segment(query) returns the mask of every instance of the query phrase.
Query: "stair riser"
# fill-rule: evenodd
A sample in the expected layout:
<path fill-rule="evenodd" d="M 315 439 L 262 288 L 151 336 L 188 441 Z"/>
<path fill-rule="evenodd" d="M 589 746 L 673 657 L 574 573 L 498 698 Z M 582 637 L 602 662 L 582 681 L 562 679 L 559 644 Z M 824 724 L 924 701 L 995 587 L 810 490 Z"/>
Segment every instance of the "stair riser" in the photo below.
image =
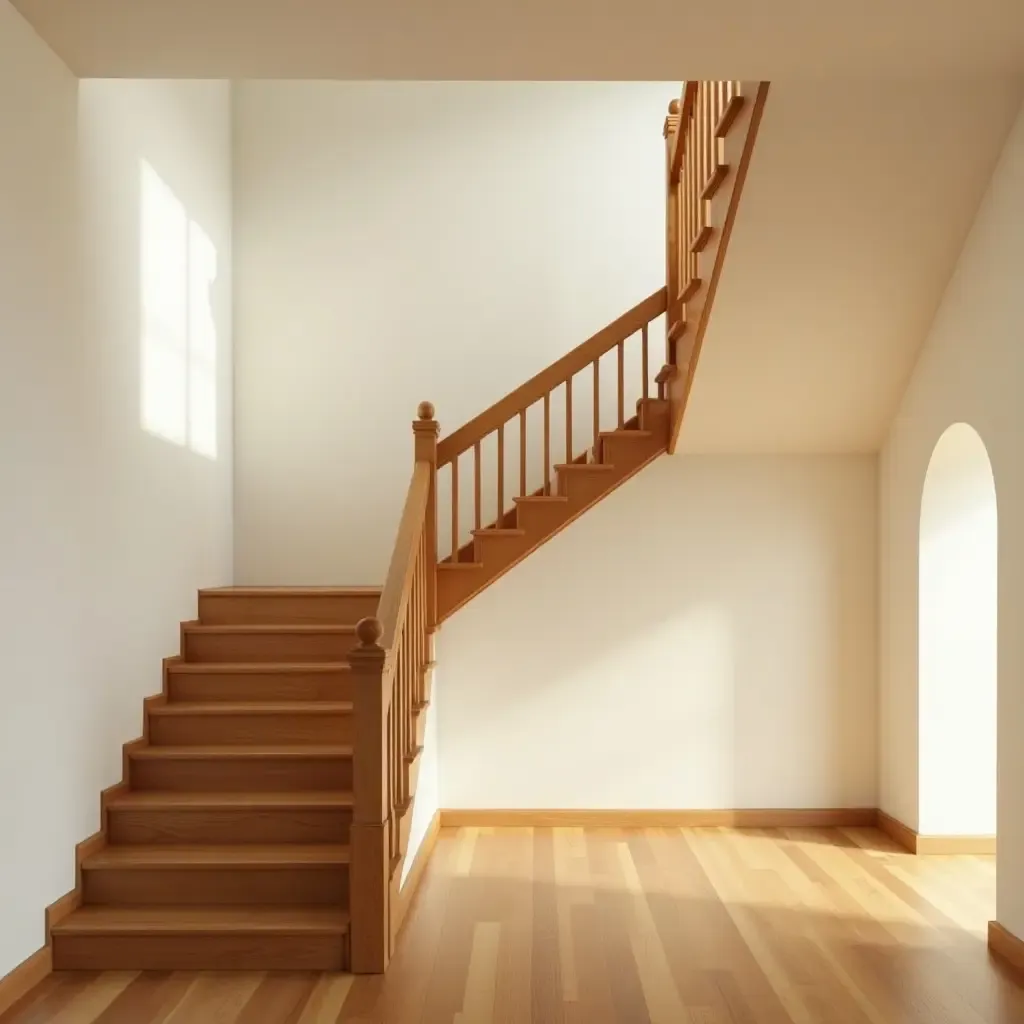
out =
<path fill-rule="evenodd" d="M 616 437 L 607 437 L 602 440 L 602 461 L 615 465 L 617 468 L 628 467 L 632 468 L 649 460 L 664 450 L 664 443 L 656 436 L 642 439 L 635 439 Z"/>
<path fill-rule="evenodd" d="M 354 635 L 346 633 L 310 634 L 296 633 L 198 633 L 185 631 L 182 656 L 189 662 L 240 663 L 281 663 L 332 662 L 345 661 L 355 642 Z"/>
<path fill-rule="evenodd" d="M 117 810 L 111 807 L 108 811 L 108 831 L 110 842 L 117 845 L 223 845 L 235 843 L 272 844 L 304 843 L 309 844 L 347 844 L 349 840 L 350 811 L 333 808 L 312 810 L 255 810 L 251 809 L 223 811 L 201 810 L 194 811 L 176 810 Z"/>
<path fill-rule="evenodd" d="M 285 970 L 340 971 L 348 969 L 348 939 L 342 935 L 229 935 L 189 934 L 168 936 L 124 935 L 55 935 L 53 939 L 53 970 L 181 970 L 185 971 L 212 970 L 279 971 Z"/>
<path fill-rule="evenodd" d="M 570 505 L 577 508 L 581 505 L 588 505 L 596 501 L 607 492 L 617 478 L 617 473 L 604 471 L 580 471 L 566 470 L 559 472 L 559 494 L 569 498 Z"/>
<path fill-rule="evenodd" d="M 354 625 L 362 618 L 375 616 L 379 600 L 376 595 L 287 595 L 269 594 L 265 596 L 222 594 L 199 594 L 199 616 L 201 623 L 209 625 L 252 625 L 259 624 L 280 625 L 299 624 Z"/>
<path fill-rule="evenodd" d="M 300 759 L 294 758 L 282 759 L 265 758 L 220 759 L 132 759 L 130 769 L 132 788 L 151 790 L 199 792 L 223 792 L 244 791 L 277 792 L 312 790 L 352 790 L 352 769 L 351 758 Z"/>
<path fill-rule="evenodd" d="M 517 562 L 529 552 L 531 541 L 529 534 L 519 537 L 498 537 L 476 538 L 476 560 L 483 563 L 486 567 L 488 573 L 496 573 Z"/>
<path fill-rule="evenodd" d="M 243 870 L 229 868 L 83 869 L 83 894 L 85 903 L 118 906 L 173 906 L 206 905 L 229 906 L 256 905 L 348 905 L 348 865 L 332 865 L 312 867 L 247 868 Z"/>
<path fill-rule="evenodd" d="M 149 738 L 152 745 L 203 745 L 320 744 L 351 743 L 354 719 L 348 714 L 271 714 L 249 715 L 238 714 L 182 715 L 149 715 Z"/>
<path fill-rule="evenodd" d="M 172 669 L 168 677 L 169 698 L 173 701 L 193 702 L 208 701 L 242 702 L 249 701 L 280 702 L 285 701 L 352 700 L 351 676 L 349 672 L 275 673 L 269 670 L 265 673 L 175 673 Z"/>

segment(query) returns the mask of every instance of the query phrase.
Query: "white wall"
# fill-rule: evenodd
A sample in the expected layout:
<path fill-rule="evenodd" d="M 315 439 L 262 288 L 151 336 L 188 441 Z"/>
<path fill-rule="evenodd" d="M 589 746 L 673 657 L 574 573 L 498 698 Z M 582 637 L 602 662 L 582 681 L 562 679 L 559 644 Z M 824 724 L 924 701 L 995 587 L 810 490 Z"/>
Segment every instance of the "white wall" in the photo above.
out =
<path fill-rule="evenodd" d="M 664 115 L 677 83 L 429 83 L 255 82 L 238 85 L 235 97 L 236 419 L 236 568 L 238 583 L 375 583 L 384 577 L 412 464 L 411 420 L 421 399 L 434 401 L 443 432 L 455 429 L 664 283 Z"/>
<path fill-rule="evenodd" d="M 440 720 L 441 804 L 450 808 L 700 808 L 876 806 L 876 459 L 872 456 L 685 456 L 660 459 L 455 615 L 438 634 L 438 686 L 443 694 Z"/>
<path fill-rule="evenodd" d="M 998 834 L 999 838 L 998 919 L 1016 935 L 1024 935 L 1024 744 L 1024 633 L 1019 629 L 1024 599 L 1024 468 L 1020 455 L 1024 434 L 1024 235 L 1019 226 L 1024 220 L 1024 113 L 1017 119 L 912 376 L 886 444 L 881 464 L 881 699 L 882 808 L 917 828 L 920 796 L 918 770 L 918 528 L 924 475 L 937 440 L 951 423 L 964 422 L 977 429 L 991 458 L 999 515 L 998 611 Z"/>
<path fill-rule="evenodd" d="M 992 471 L 983 442 L 974 429 L 960 422 L 949 427 L 939 440 L 929 462 L 921 502 L 919 565 L 920 790 L 918 831 L 925 835 L 994 835 L 996 830 L 997 760 L 997 614 L 998 512 Z"/>
<path fill-rule="evenodd" d="M 0 400 L 0 744 L 0 977 L 43 944 L 43 908 L 74 886 L 73 846 L 99 828 L 99 790 L 121 779 L 121 744 L 141 733 L 142 698 L 160 689 L 160 659 L 178 650 L 177 622 L 195 614 L 195 588 L 231 580 L 230 239 L 230 98 L 226 84 L 98 82 L 79 85 L 4 0 L 0 4 Z M 212 292 L 212 313 L 203 308 L 203 288 L 193 289 L 192 334 L 208 339 L 212 322 L 220 348 L 216 381 L 219 434 L 215 459 L 146 432 L 142 405 L 139 182 L 143 159 L 166 181 L 217 249 L 220 271 Z M 180 281 L 163 295 L 168 314 L 163 380 L 173 375 L 174 343 L 183 339 Z M 166 405 L 163 424 L 185 415 L 182 406 Z M 208 416 L 210 401 L 199 397 L 192 408 Z M 173 249 L 173 238 L 163 235 L 157 247 Z"/>

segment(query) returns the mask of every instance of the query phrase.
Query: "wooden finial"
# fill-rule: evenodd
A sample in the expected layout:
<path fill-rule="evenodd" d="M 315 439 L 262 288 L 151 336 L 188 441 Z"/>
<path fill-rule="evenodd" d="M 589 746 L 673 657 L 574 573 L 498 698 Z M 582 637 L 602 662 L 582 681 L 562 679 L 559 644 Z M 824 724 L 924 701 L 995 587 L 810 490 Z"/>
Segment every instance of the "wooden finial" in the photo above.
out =
<path fill-rule="evenodd" d="M 678 115 L 680 111 L 680 104 L 678 98 L 673 98 L 668 105 L 668 113 L 671 115 Z"/>
<path fill-rule="evenodd" d="M 362 648 L 379 648 L 379 641 L 383 633 L 382 623 L 376 618 L 368 617 L 360 620 L 356 626 L 356 635 Z"/>
<path fill-rule="evenodd" d="M 435 407 L 430 401 L 424 401 L 419 404 L 417 414 L 419 419 L 425 421 L 433 420 L 435 415 Z"/>

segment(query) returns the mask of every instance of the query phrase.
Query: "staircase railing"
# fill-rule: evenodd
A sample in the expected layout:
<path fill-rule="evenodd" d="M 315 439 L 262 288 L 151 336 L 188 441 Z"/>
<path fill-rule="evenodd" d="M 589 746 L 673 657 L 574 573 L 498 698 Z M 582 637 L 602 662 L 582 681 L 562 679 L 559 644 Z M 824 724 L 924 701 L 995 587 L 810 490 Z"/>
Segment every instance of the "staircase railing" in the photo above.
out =
<path fill-rule="evenodd" d="M 354 973 L 383 973 L 394 949 L 401 870 L 407 846 L 415 784 L 413 769 L 422 743 L 422 716 L 427 704 L 427 681 L 432 659 L 432 634 L 436 621 L 436 589 L 435 484 L 438 426 L 431 403 L 422 403 L 415 424 L 415 464 L 376 618 L 361 619 L 356 628 L 358 644 L 350 653 L 354 698 L 353 809 L 350 844 L 351 965 Z"/>
<path fill-rule="evenodd" d="M 686 81 L 679 99 L 671 101 L 664 126 L 667 172 L 666 241 L 666 281 L 668 304 L 665 365 L 658 378 L 666 385 L 672 406 L 672 434 L 669 451 L 674 449 L 713 301 L 768 89 L 768 83 L 735 81 Z M 733 178 L 732 188 L 722 191 L 731 174 Z"/>
<path fill-rule="evenodd" d="M 438 471 L 448 468 L 449 481 L 438 491 L 447 490 L 451 500 L 439 512 L 439 543 L 450 543 L 449 559 L 459 560 L 460 547 L 473 533 L 462 528 L 470 520 L 474 531 L 480 531 L 492 520 L 499 527 L 508 509 L 506 497 L 526 497 L 535 486 L 534 493 L 551 494 L 553 450 L 563 450 L 565 464 L 578 460 L 578 441 L 591 438 L 595 449 L 602 430 L 621 428 L 627 419 L 627 403 L 637 397 L 648 399 L 653 386 L 649 356 L 650 324 L 666 311 L 666 290 L 662 288 L 441 441 L 437 449 Z M 575 376 L 589 369 L 592 375 L 590 395 L 574 390 Z M 602 389 L 601 360 L 614 352 L 614 367 L 610 359 L 605 377 L 608 388 Z M 460 475 L 460 459 L 472 452 L 469 478 Z M 531 411 L 535 411 L 533 459 L 531 455 L 529 422 Z M 628 341 L 638 335 L 639 350 L 627 349 Z M 560 387 L 562 408 L 556 408 L 555 393 Z M 512 481 L 505 480 L 510 460 L 513 468 Z M 607 391 L 604 416 L 601 408 L 602 390 Z M 488 447 L 486 443 L 493 434 L 496 443 Z M 564 447 L 556 435 L 564 432 Z M 487 448 L 493 448 L 493 458 L 489 460 Z"/>

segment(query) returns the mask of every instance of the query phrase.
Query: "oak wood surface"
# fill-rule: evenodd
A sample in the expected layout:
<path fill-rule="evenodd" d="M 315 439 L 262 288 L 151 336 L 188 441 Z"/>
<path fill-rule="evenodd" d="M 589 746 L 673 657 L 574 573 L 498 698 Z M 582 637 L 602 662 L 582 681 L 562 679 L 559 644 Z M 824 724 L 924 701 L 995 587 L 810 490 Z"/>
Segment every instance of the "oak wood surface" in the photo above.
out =
<path fill-rule="evenodd" d="M 387 975 L 143 972 L 53 974 L 0 1019 L 0 1024 L 427 1024 L 613 1024 L 1017 1024 L 1024 1019 L 1024 990 L 1006 965 L 986 950 L 986 926 L 995 909 L 995 862 L 989 857 L 914 858 L 875 829 L 469 828 L 441 830 Z"/>

